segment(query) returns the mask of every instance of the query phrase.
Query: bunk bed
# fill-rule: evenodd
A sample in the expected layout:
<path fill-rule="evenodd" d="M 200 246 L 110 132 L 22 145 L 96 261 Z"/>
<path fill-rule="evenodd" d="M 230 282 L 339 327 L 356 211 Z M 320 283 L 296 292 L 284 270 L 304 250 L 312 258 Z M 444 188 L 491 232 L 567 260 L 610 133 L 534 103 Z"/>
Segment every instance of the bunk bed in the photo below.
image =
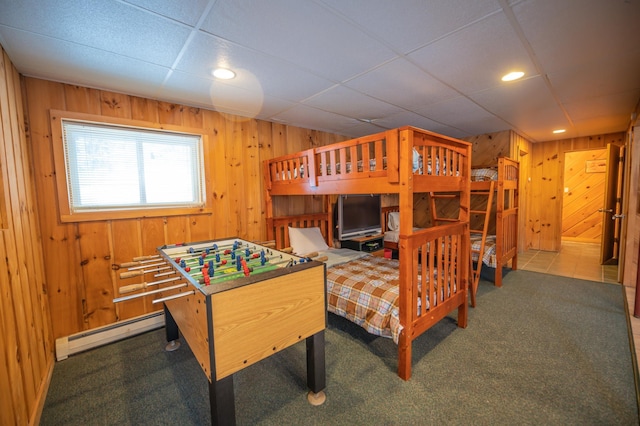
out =
<path fill-rule="evenodd" d="M 518 215 L 518 192 L 519 162 L 500 156 L 497 166 L 472 166 L 470 189 L 471 194 L 470 209 L 470 243 L 471 265 L 470 286 L 471 306 L 477 305 L 475 298 L 480 277 L 484 267 L 487 272 L 485 276 L 492 277 L 495 285 L 501 288 L 504 269 L 511 260 L 511 269 L 517 269 Z M 382 220 L 384 236 L 384 247 L 394 250 L 398 248 L 398 218 L 399 206 L 387 206 L 382 208 Z M 435 200 L 457 198 L 459 194 L 430 192 L 430 205 L 432 222 L 438 226 L 458 219 L 445 214 L 440 215 L 437 210 L 447 210 L 446 207 L 438 209 Z"/>
<path fill-rule="evenodd" d="M 501 288 L 504 269 L 511 261 L 511 269 L 517 269 L 518 240 L 518 205 L 519 165 L 517 161 L 504 157 L 499 157 L 497 167 L 485 167 L 473 166 L 471 176 L 471 194 L 479 198 L 486 197 L 487 213 L 491 212 L 492 204 L 492 198 L 496 200 L 492 215 L 484 213 L 482 207 L 472 211 L 482 218 L 483 230 L 478 226 L 471 226 L 476 231 L 471 233 L 472 255 L 472 261 L 477 263 L 477 270 L 478 279 L 482 268 L 493 270 L 494 284 Z"/>
<path fill-rule="evenodd" d="M 463 328 L 467 326 L 468 304 L 469 250 L 469 213 L 471 144 L 414 127 L 403 127 L 368 136 L 270 159 L 264 162 L 264 180 L 268 239 L 274 240 L 279 248 L 291 245 L 290 230 L 297 228 L 313 228 L 323 236 L 328 248 L 333 245 L 333 217 L 330 197 L 339 194 L 399 194 L 398 260 L 363 256 L 373 263 L 392 262 L 398 278 L 387 278 L 387 282 L 396 283 L 394 306 L 391 310 L 396 313 L 396 324 L 389 333 L 398 346 L 398 376 L 407 381 L 411 375 L 412 341 L 449 314 L 457 310 L 458 326 Z M 409 225 L 413 223 L 413 193 L 432 191 L 460 193 L 460 214 L 456 223 L 415 230 Z M 323 212 L 303 215 L 274 217 L 273 197 L 296 195 L 323 195 L 325 200 Z M 332 267 L 328 267 L 328 287 L 343 285 L 349 278 L 331 282 Z M 328 306 L 329 311 L 340 314 L 339 308 Z M 361 290 L 368 286 L 360 283 Z"/>

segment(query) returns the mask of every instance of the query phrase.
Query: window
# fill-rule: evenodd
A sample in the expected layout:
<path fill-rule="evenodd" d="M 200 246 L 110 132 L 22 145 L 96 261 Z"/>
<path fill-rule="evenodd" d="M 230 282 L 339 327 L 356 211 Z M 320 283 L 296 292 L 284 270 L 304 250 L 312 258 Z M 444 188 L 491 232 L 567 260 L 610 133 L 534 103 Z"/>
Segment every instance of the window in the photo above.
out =
<path fill-rule="evenodd" d="M 62 221 L 95 220 L 113 218 L 178 214 L 187 214 L 200 211 L 206 207 L 204 152 L 204 135 L 170 130 L 89 121 L 66 117 L 57 117 L 52 111 L 52 130 L 56 127 L 60 129 L 61 146 L 53 148 L 58 154 L 56 159 L 57 179 L 61 179 L 60 170 L 64 171 L 64 182 L 56 182 L 60 194 Z"/>

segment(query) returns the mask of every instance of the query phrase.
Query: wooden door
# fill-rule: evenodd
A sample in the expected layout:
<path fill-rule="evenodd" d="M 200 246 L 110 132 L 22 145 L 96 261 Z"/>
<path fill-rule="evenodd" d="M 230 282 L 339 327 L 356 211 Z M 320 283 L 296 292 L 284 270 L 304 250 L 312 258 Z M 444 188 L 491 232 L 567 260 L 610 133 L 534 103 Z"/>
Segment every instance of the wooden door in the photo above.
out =
<path fill-rule="evenodd" d="M 620 244 L 620 234 L 622 214 L 621 215 L 622 203 L 622 174 L 624 169 L 622 162 L 624 158 L 622 154 L 624 148 L 613 144 L 607 144 L 607 166 L 605 187 L 604 206 L 601 210 L 603 213 L 603 227 L 601 247 L 601 264 L 617 264 Z"/>

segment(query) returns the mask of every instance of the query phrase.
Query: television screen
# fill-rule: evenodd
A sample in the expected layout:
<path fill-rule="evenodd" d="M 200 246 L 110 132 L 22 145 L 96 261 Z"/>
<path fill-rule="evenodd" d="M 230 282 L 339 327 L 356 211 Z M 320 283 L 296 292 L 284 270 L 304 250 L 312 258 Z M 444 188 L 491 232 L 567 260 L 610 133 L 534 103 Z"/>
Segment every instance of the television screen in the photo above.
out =
<path fill-rule="evenodd" d="M 343 240 L 370 235 L 380 234 L 382 232 L 381 221 L 381 196 L 378 194 L 374 195 L 341 195 L 338 199 L 338 239 Z"/>

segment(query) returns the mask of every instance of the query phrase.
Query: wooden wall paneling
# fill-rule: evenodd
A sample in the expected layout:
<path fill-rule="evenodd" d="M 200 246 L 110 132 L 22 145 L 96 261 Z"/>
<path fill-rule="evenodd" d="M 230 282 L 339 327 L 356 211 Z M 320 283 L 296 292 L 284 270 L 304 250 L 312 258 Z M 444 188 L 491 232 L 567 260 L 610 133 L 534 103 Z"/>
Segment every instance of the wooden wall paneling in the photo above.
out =
<path fill-rule="evenodd" d="M 287 142 L 288 144 L 287 137 L 288 129 L 286 125 L 279 123 L 272 123 L 270 154 L 270 157 L 264 159 L 272 158 L 286 154 L 293 151 L 288 151 Z M 289 214 L 294 214 L 292 210 L 288 207 L 292 201 L 291 199 L 296 197 L 283 197 L 277 196 L 272 199 L 273 205 L 273 216 L 281 216 Z"/>
<path fill-rule="evenodd" d="M 115 307 L 113 303 L 114 294 L 111 276 L 110 230 L 108 221 L 101 222 L 82 222 L 78 224 L 78 241 L 81 258 L 80 264 L 82 269 L 84 289 L 84 315 L 87 330 L 115 322 L 116 318 Z"/>
<path fill-rule="evenodd" d="M 39 233 L 35 215 L 32 174 L 29 158 L 30 152 L 27 147 L 24 123 L 19 74 L 12 67 L 7 69 L 8 103 L 14 107 L 9 108 L 12 138 L 14 142 L 13 156 L 16 172 L 15 200 L 18 210 L 12 209 L 12 214 L 18 213 L 20 221 L 18 229 L 18 221 L 14 219 L 15 241 L 19 249 L 18 256 L 20 263 L 23 299 L 25 303 L 27 325 L 29 333 L 27 338 L 30 344 L 31 366 L 33 370 L 36 389 L 46 373 L 47 367 L 47 357 L 43 350 L 42 344 L 49 344 L 48 349 L 51 350 L 49 334 L 45 332 L 40 301 L 42 294 L 42 289 L 41 285 L 44 281 L 42 275 L 41 250 L 35 248 L 40 242 Z M 11 159 L 7 156 L 7 162 Z"/>
<path fill-rule="evenodd" d="M 531 178 L 529 193 L 524 201 L 528 203 L 526 215 L 526 237 L 525 246 L 530 248 L 556 251 L 560 249 L 561 226 L 562 220 L 562 204 L 558 205 L 557 202 L 562 202 L 564 169 L 563 164 L 565 152 L 583 149 L 596 149 L 606 147 L 606 143 L 624 144 L 625 136 L 623 132 L 610 134 L 566 139 L 531 144 L 530 164 Z M 526 161 L 528 156 L 524 156 L 520 161 Z M 528 169 L 521 164 L 521 171 Z M 520 200 L 523 200 L 522 190 Z"/>
<path fill-rule="evenodd" d="M 577 241 L 600 243 L 602 230 L 602 213 L 597 210 L 603 207 L 605 176 L 605 169 L 599 172 L 592 172 L 587 170 L 586 166 L 589 161 L 600 161 L 606 164 L 606 149 L 592 149 L 588 150 L 566 152 L 564 166 L 562 222 L 562 238 L 570 238 Z"/>
<path fill-rule="evenodd" d="M 203 110 L 199 108 L 193 107 L 185 107 L 183 110 L 183 121 L 182 125 L 189 128 L 195 128 L 202 129 L 204 126 L 204 117 Z"/>
<path fill-rule="evenodd" d="M 141 251 L 141 255 L 152 255 L 157 254 L 157 247 L 170 243 L 170 242 L 166 233 L 165 218 L 146 218 L 138 220 L 139 224 L 139 240 Z M 162 309 L 162 306 L 154 305 L 152 303 L 153 297 L 144 297 L 144 309 L 137 312 L 134 316 Z"/>
<path fill-rule="evenodd" d="M 140 225 L 141 221 L 136 219 L 128 220 L 116 220 L 111 223 L 112 245 L 111 253 L 112 257 L 111 262 L 116 268 L 121 264 L 132 261 L 134 257 L 152 254 L 156 254 L 152 251 L 146 252 L 142 250 L 141 229 Z M 138 316 L 146 312 L 146 307 L 144 298 L 138 298 L 115 304 L 116 320 L 123 320 Z M 125 268 L 116 269 L 112 268 L 111 277 L 113 281 L 113 293 L 114 297 L 124 296 L 119 293 L 120 287 L 144 282 L 146 277 L 138 277 L 121 279 L 120 274 L 128 270 Z"/>
<path fill-rule="evenodd" d="M 631 127 L 629 131 L 630 145 L 626 151 L 626 159 L 628 166 L 628 189 L 624 191 L 628 198 L 627 203 L 628 209 L 625 213 L 627 217 L 626 227 L 625 258 L 623 269 L 623 285 L 636 288 L 636 292 L 640 291 L 637 287 L 638 262 L 640 262 L 638 257 L 640 242 L 640 127 L 640 119 L 635 122 L 635 127 Z M 640 312 L 637 295 L 636 300 L 634 314 Z"/>
<path fill-rule="evenodd" d="M 245 137 L 244 133 L 247 129 L 243 128 L 244 119 L 234 119 L 227 116 L 226 125 L 227 132 L 226 137 L 226 167 L 228 175 L 228 193 L 230 208 L 230 212 L 232 216 L 231 229 L 232 237 L 237 237 L 246 238 L 245 234 L 247 229 L 243 222 L 247 216 L 247 206 L 246 193 L 250 190 L 248 187 L 249 182 L 245 180 L 243 160 L 244 156 Z"/>
<path fill-rule="evenodd" d="M 124 118 L 131 118 L 131 111 L 130 96 L 119 93 L 104 91 L 100 91 L 100 114 L 106 116 Z"/>
<path fill-rule="evenodd" d="M 562 195 L 563 169 L 563 157 L 557 143 L 547 143 L 543 145 L 543 172 L 541 184 L 543 193 L 543 208 L 541 211 L 541 235 L 540 250 L 556 251 L 560 251 L 561 235 L 561 217 Z"/>
<path fill-rule="evenodd" d="M 183 125 L 183 107 L 180 105 L 168 102 L 157 101 L 158 111 L 158 123 L 177 125 L 178 126 Z"/>
<path fill-rule="evenodd" d="M 15 302 L 13 298 L 11 276 L 6 262 L 0 262 L 0 303 L 2 307 L 0 311 L 0 332 L 2 332 L 3 343 L 0 358 L 3 362 L 0 366 L 1 376 L 9 379 L 0 381 L 0 389 L 3 396 L 0 400 L 0 407 L 3 412 L 3 417 L 11 414 L 12 420 L 3 424 L 12 424 L 21 425 L 26 424 L 29 416 L 23 380 L 23 365 L 19 353 L 15 309 Z M 8 249 L 4 240 L 11 237 L 6 232 L 2 232 L 0 240 L 0 253 L 6 254 Z"/>
<path fill-rule="evenodd" d="M 130 96 L 131 110 L 131 118 L 136 120 L 152 122 L 159 122 L 158 113 L 159 108 L 158 105 L 158 101 L 145 98 L 135 97 L 137 96 Z"/>
<path fill-rule="evenodd" d="M 256 234 L 253 239 L 256 241 L 263 241 L 267 240 L 266 223 L 265 192 L 263 174 L 263 161 L 272 157 L 272 123 L 260 120 L 257 123 L 258 128 L 257 135 L 258 161 L 256 165 L 256 170 L 257 176 L 256 181 L 260 189 L 260 196 L 255 207 L 255 208 L 259 210 L 260 215 L 259 222 L 256 227 Z"/>
<path fill-rule="evenodd" d="M 489 166 L 496 165 L 500 156 L 504 156 L 508 157 L 510 155 L 511 139 L 510 131 L 504 131 L 484 134 L 462 139 L 472 143 L 472 166 Z"/>
<path fill-rule="evenodd" d="M 87 88 L 82 86 L 68 85 L 63 86 L 66 108 L 70 111 L 94 114 L 101 114 L 101 103 L 100 99 L 101 93 L 99 90 Z"/>
<path fill-rule="evenodd" d="M 29 373 L 28 359 L 23 358 L 23 354 L 20 348 L 21 333 L 25 333 L 24 324 L 19 323 L 25 319 L 19 314 L 25 310 L 20 304 L 20 300 L 16 300 L 14 294 L 22 285 L 15 269 L 15 246 L 13 232 L 14 228 L 11 207 L 11 193 L 16 189 L 12 186 L 11 166 L 10 161 L 5 152 L 14 144 L 14 136 L 11 132 L 10 111 L 11 106 L 8 100 L 8 91 L 13 88 L 8 85 L 7 76 L 7 70 L 11 68 L 8 58 L 2 49 L 0 59 L 0 161 L 3 177 L 2 182 L 5 196 L 4 201 L 7 212 L 6 221 L 0 234 L 0 252 L 4 259 L 0 264 L 0 329 L 3 337 L 2 354 L 2 359 L 7 360 L 0 367 L 3 376 L 9 379 L 0 383 L 1 394 L 6 397 L 0 398 L 0 408 L 7 411 L 6 416 L 11 415 L 12 419 L 8 424 L 26 424 L 29 417 L 29 408 L 28 404 L 33 402 L 35 391 L 30 395 L 25 387 L 25 373 Z"/>
<path fill-rule="evenodd" d="M 83 303 L 79 293 L 81 278 L 79 254 L 72 243 L 76 236 L 76 228 L 74 224 L 62 225 L 58 219 L 55 174 L 50 136 L 49 109 L 65 109 L 63 85 L 25 77 L 25 87 L 30 139 L 32 149 L 37 197 L 37 208 L 39 217 L 44 257 L 44 268 L 48 290 L 49 305 L 52 321 L 54 338 L 70 335 L 84 329 L 82 310 L 77 308 Z"/>
<path fill-rule="evenodd" d="M 541 229 L 541 212 L 544 207 L 542 185 L 532 184 L 529 193 L 529 200 L 530 200 L 526 226 L 527 242 L 527 248 L 540 249 Z M 542 145 L 534 144 L 530 155 L 532 161 L 531 174 L 532 182 L 542 182 L 543 176 L 543 164 L 544 166 Z"/>
<path fill-rule="evenodd" d="M 0 330 L 3 336 L 1 377 L 7 379 L 0 382 L 0 394 L 12 397 L 1 398 L 0 409 L 7 411 L 2 416 L 3 421 L 9 419 L 9 424 L 20 424 L 37 423 L 39 412 L 38 407 L 42 406 L 53 364 L 50 321 L 44 296 L 45 291 L 41 248 L 37 246 L 40 242 L 33 190 L 33 170 L 31 166 L 31 152 L 28 147 L 24 125 L 23 99 L 19 75 L 4 51 L 0 48 L 0 158 L 2 177 L 3 208 L 6 214 L 0 234 L 0 252 L 4 259 L 0 268 Z"/>
<path fill-rule="evenodd" d="M 191 241 L 189 230 L 188 218 L 184 216 L 169 216 L 164 218 L 165 232 L 165 238 L 166 244 L 178 244 Z"/>
<path fill-rule="evenodd" d="M 241 159 L 243 172 L 242 181 L 244 188 L 244 220 L 242 221 L 244 228 L 240 236 L 248 240 L 257 240 L 261 238 L 261 235 L 265 235 L 263 218 L 262 213 L 263 186 L 262 165 L 259 146 L 259 133 L 257 120 L 252 119 L 242 121 L 241 127 L 242 131 L 242 142 Z"/>
<path fill-rule="evenodd" d="M 232 237 L 231 222 L 233 220 L 230 209 L 228 188 L 229 188 L 226 164 L 226 120 L 220 113 L 212 111 L 205 111 L 203 120 L 205 128 L 208 134 L 209 169 L 211 174 L 211 184 L 208 190 L 207 196 L 212 197 L 213 206 L 212 229 L 214 239 Z"/>
<path fill-rule="evenodd" d="M 213 239 L 213 230 L 212 219 L 213 215 L 209 214 L 203 214 L 201 215 L 192 215 L 188 217 L 189 229 L 190 241 L 203 241 Z"/>
<path fill-rule="evenodd" d="M 33 294 L 34 306 L 33 316 L 36 331 L 33 335 L 42 351 L 38 351 L 43 374 L 48 373 L 46 369 L 52 369 L 54 346 L 51 324 L 43 259 L 42 238 L 35 191 L 35 173 L 32 160 L 33 156 L 32 148 L 27 133 L 24 104 L 22 100 L 26 98 L 23 90 L 24 86 L 18 72 L 14 68 L 14 93 L 16 94 L 18 123 L 19 123 L 20 139 L 23 147 L 23 170 L 28 171 L 24 177 L 28 181 L 24 188 L 29 188 L 23 195 L 26 201 L 25 210 L 28 215 L 29 228 L 26 233 L 30 246 L 30 257 L 27 261 L 33 274 L 30 279 L 30 288 Z"/>

